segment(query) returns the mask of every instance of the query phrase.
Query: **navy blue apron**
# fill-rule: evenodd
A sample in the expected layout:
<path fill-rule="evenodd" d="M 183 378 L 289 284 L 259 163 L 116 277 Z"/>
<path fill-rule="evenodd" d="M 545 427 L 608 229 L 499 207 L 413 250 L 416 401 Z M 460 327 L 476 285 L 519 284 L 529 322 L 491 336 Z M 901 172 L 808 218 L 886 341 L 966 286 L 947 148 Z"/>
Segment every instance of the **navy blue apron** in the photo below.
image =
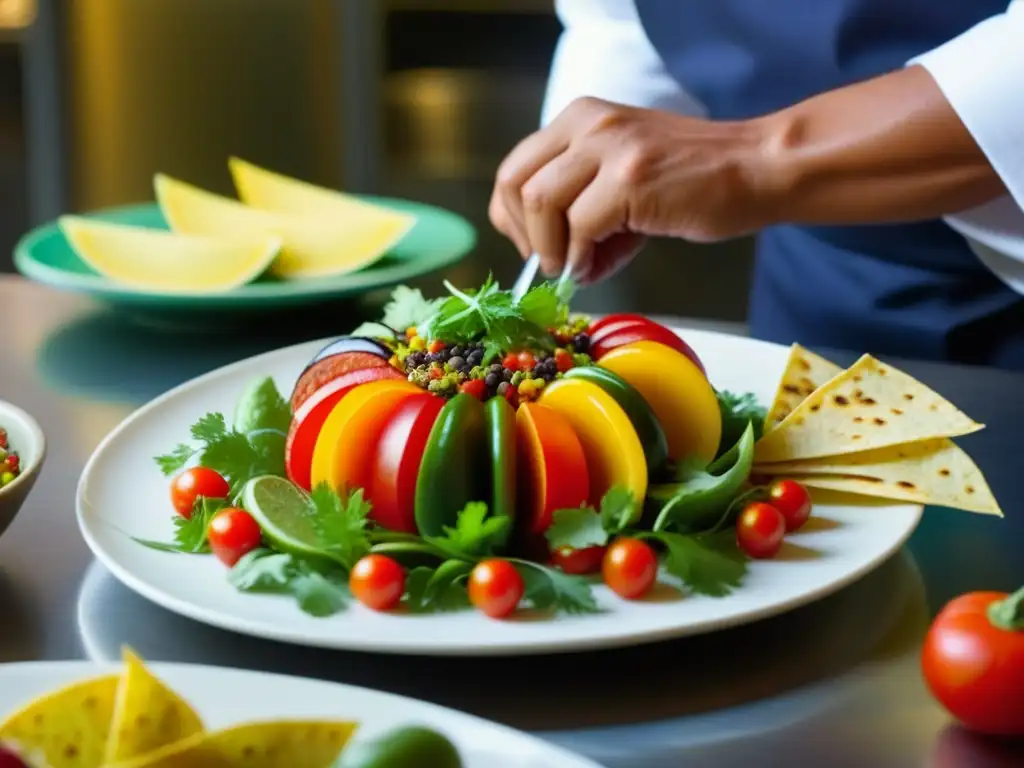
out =
<path fill-rule="evenodd" d="M 939 220 L 909 224 L 853 227 L 776 225 L 759 234 L 749 317 L 753 335 L 764 339 L 919 358 L 977 363 L 1024 369 L 1024 302 L 975 258 L 964 239 Z M 673 77 L 704 103 L 713 119 L 745 119 L 787 107 L 815 94 L 901 68 L 906 61 L 957 36 L 985 18 L 1006 11 L 1007 0 L 636 0 L 643 27 Z"/>

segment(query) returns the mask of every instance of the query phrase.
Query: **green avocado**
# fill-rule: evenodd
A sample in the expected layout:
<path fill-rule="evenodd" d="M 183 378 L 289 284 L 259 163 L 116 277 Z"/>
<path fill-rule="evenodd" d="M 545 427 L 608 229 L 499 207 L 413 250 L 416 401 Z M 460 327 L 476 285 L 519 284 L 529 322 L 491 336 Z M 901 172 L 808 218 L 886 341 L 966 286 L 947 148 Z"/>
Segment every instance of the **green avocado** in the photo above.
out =
<path fill-rule="evenodd" d="M 454 745 L 442 734 L 424 727 L 402 727 L 383 734 L 373 740 L 355 743 L 345 750 L 336 768 L 463 768 L 463 763 Z"/>
<path fill-rule="evenodd" d="M 429 435 L 417 479 L 414 502 L 414 515 L 418 531 L 423 536 L 442 536 L 445 526 L 454 527 L 460 512 L 471 501 L 488 501 L 490 494 L 490 463 L 487 450 L 486 423 L 483 402 L 468 394 L 460 393 L 447 402 L 440 412 Z"/>
<path fill-rule="evenodd" d="M 567 378 L 577 378 L 586 380 L 597 385 L 613 398 L 625 412 L 641 442 L 650 475 L 657 475 L 665 465 L 668 459 L 668 451 L 667 438 L 661 425 L 650 406 L 640 393 L 619 375 L 607 369 L 596 366 L 580 366 L 571 369 L 563 375 Z"/>
<path fill-rule="evenodd" d="M 514 521 L 516 506 L 516 433 L 515 412 L 504 397 L 496 396 L 485 402 L 485 409 L 488 449 L 492 482 L 490 512 L 492 516 L 505 516 Z"/>

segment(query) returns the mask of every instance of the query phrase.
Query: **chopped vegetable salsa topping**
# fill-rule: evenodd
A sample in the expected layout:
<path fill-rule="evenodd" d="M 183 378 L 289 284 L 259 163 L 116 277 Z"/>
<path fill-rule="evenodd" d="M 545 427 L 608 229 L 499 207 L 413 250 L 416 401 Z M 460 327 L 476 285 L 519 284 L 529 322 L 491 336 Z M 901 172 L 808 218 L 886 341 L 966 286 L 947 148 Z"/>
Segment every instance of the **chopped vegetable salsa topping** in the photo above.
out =
<path fill-rule="evenodd" d="M 9 437 L 6 429 L 0 427 L 0 488 L 13 483 L 21 473 L 20 457 L 9 443 Z"/>

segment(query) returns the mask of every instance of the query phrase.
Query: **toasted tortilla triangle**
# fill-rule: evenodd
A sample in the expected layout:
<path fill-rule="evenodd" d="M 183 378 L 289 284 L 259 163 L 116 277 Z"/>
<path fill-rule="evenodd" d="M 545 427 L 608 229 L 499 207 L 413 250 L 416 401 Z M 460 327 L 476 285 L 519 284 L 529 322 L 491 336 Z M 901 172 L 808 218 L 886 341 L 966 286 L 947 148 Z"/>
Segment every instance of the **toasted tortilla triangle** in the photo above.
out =
<path fill-rule="evenodd" d="M 113 722 L 105 756 L 106 763 L 114 763 L 150 753 L 203 732 L 203 724 L 197 713 L 182 699 L 149 671 L 139 657 L 126 648 L 123 652 L 124 667 L 114 712 Z"/>
<path fill-rule="evenodd" d="M 40 697 L 0 723 L 0 741 L 9 744 L 29 759 L 51 768 L 99 768 L 103 763 L 105 749 L 111 727 L 120 677 L 116 674 L 79 682 Z"/>
<path fill-rule="evenodd" d="M 802 401 L 776 428 L 764 435 L 755 448 L 755 463 L 760 464 L 835 456 L 936 438 L 966 435 L 982 428 L 942 396 L 898 369 L 865 355 L 852 366 L 827 382 Z"/>
<path fill-rule="evenodd" d="M 773 401 L 765 420 L 764 431 L 769 432 L 780 423 L 807 397 L 820 387 L 844 371 L 842 367 L 806 349 L 798 344 L 793 343 L 788 360 Z"/>
<path fill-rule="evenodd" d="M 352 722 L 311 720 L 307 721 L 273 721 L 248 723 L 222 730 L 194 736 L 149 754 L 131 760 L 108 764 L 106 768 L 332 768 L 357 726 Z"/>
<path fill-rule="evenodd" d="M 958 509 L 1002 517 L 1002 512 L 979 468 L 964 451 L 947 438 L 929 440 L 824 459 L 797 461 L 755 466 L 753 473 L 766 476 L 783 476 L 798 480 L 804 486 Z"/>

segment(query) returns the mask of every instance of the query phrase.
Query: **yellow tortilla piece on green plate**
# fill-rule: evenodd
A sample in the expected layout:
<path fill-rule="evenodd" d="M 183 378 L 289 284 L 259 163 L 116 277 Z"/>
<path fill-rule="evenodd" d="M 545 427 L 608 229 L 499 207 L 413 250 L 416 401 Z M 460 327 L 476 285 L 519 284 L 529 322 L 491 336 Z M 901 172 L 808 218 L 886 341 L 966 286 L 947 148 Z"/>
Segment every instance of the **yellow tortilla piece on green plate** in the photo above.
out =
<path fill-rule="evenodd" d="M 30 761 L 51 768 L 99 768 L 103 763 L 105 750 L 112 723 L 120 677 L 116 674 L 82 681 L 39 697 L 0 723 L 0 741 L 10 744 Z"/>
<path fill-rule="evenodd" d="M 798 344 L 792 344 L 790 355 L 772 404 L 765 419 L 765 432 L 769 431 L 780 423 L 807 397 L 820 387 L 844 371 L 842 367 L 806 349 Z"/>
<path fill-rule="evenodd" d="M 247 723 L 219 731 L 197 735 L 149 754 L 131 760 L 108 764 L 107 768 L 332 768 L 357 727 L 353 722 L 311 720 L 307 721 L 272 721 Z"/>
<path fill-rule="evenodd" d="M 1002 517 L 1002 512 L 979 468 L 964 451 L 946 437 L 823 459 L 787 462 L 754 466 L 754 474 L 790 477 L 808 487 L 952 508 Z"/>
<path fill-rule="evenodd" d="M 755 448 L 755 463 L 759 464 L 834 456 L 942 437 L 952 437 L 969 434 L 983 428 L 940 395 L 905 373 L 868 355 L 864 355 L 854 365 L 821 386 L 805 399 L 774 429 L 764 435 Z"/>
<path fill-rule="evenodd" d="M 149 671 L 140 658 L 126 648 L 123 652 L 124 669 L 119 687 L 110 737 L 105 756 L 106 763 L 114 763 L 144 755 L 201 733 L 204 729 L 201 719 L 191 706 Z"/>

